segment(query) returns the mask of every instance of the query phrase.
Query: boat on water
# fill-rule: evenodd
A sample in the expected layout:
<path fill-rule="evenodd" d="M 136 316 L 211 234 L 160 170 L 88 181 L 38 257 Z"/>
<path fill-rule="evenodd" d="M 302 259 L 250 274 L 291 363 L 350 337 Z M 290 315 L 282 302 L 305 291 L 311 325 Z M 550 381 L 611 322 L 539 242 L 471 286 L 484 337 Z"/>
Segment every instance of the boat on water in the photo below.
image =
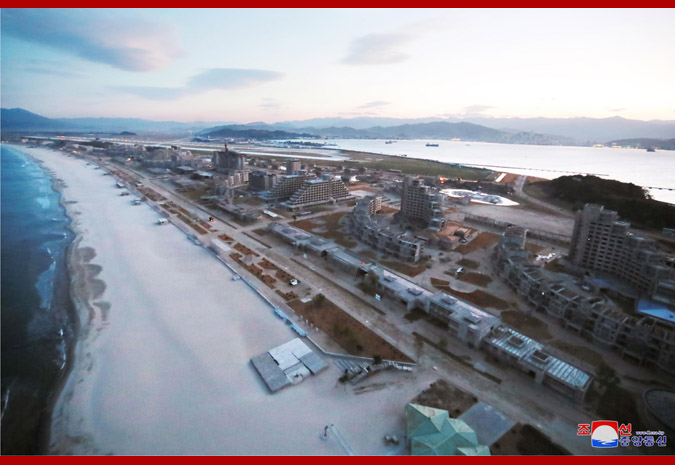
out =
<path fill-rule="evenodd" d="M 426 147 L 439 147 L 439 144 L 436 144 L 428 143 L 427 142 Z"/>

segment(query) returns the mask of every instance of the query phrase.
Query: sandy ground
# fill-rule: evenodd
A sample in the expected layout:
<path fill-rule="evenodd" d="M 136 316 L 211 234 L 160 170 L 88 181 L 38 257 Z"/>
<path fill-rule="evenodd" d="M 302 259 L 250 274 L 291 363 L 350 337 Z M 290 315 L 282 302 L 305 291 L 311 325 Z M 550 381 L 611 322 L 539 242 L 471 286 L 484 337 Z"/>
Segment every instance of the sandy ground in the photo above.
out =
<path fill-rule="evenodd" d="M 531 211 L 524 208 L 513 207 L 507 208 L 498 206 L 473 204 L 468 206 L 462 206 L 458 207 L 459 210 L 476 215 L 488 217 L 492 218 L 496 220 L 509 222 L 526 228 L 539 229 L 555 233 L 571 236 L 574 225 L 574 219 L 546 213 L 539 211 Z"/>
<path fill-rule="evenodd" d="M 51 436 L 52 454 L 345 454 L 336 437 L 321 440 L 325 424 L 335 424 L 358 454 L 390 454 L 398 451 L 383 444 L 384 434 L 404 435 L 404 405 L 435 379 L 429 374 L 382 373 L 363 383 L 374 387 L 359 391 L 336 382 L 340 372 L 329 359 L 330 369 L 272 396 L 249 363 L 249 358 L 295 337 L 290 331 L 243 281 L 231 281 L 231 273 L 208 251 L 191 243 L 176 227 L 155 225 L 159 215 L 147 205 L 131 206 L 131 196 L 121 197 L 112 177 L 81 161 L 46 149 L 23 149 L 42 161 L 64 181 L 64 199 L 77 202 L 68 206 L 79 239 L 73 258 L 73 289 L 83 327 L 76 349 L 74 367 L 54 409 Z"/>

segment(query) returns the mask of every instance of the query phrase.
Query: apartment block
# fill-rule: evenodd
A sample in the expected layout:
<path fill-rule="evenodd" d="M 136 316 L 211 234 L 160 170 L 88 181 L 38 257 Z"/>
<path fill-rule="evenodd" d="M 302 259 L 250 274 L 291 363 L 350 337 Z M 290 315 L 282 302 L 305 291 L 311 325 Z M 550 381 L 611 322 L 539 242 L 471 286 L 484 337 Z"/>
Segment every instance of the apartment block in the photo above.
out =
<path fill-rule="evenodd" d="M 618 214 L 599 205 L 587 204 L 582 211 L 577 214 L 569 256 L 576 265 L 596 271 L 606 272 L 629 283 L 646 294 L 653 295 L 660 286 L 659 282 L 663 281 L 675 288 L 675 271 L 667 265 L 667 257 L 658 251 L 654 241 L 637 235 L 630 231 L 630 223 L 619 221 Z"/>
<path fill-rule="evenodd" d="M 511 227 L 503 234 L 494 253 L 495 266 L 499 275 L 533 308 L 556 318 L 567 329 L 592 339 L 594 343 L 616 351 L 623 357 L 641 364 L 654 365 L 668 372 L 675 373 L 675 324 L 645 315 L 629 315 L 595 292 L 587 285 L 575 282 L 561 273 L 552 273 L 530 263 L 523 245 L 527 231 L 522 228 Z"/>
<path fill-rule="evenodd" d="M 355 198 L 349 191 L 343 181 L 330 175 L 323 175 L 322 178 L 305 180 L 298 190 L 293 193 L 288 201 L 281 204 L 290 210 L 294 210 L 330 203 L 334 203 L 352 200 Z"/>
<path fill-rule="evenodd" d="M 381 196 L 366 196 L 358 202 L 349 218 L 349 226 L 352 233 L 361 241 L 376 249 L 381 250 L 398 259 L 415 263 L 421 259 L 424 248 L 424 241 L 419 240 L 402 233 L 393 231 L 386 227 L 380 226 L 373 217 L 381 208 Z"/>
<path fill-rule="evenodd" d="M 430 186 L 425 185 L 423 180 L 409 177 L 405 179 L 402 190 L 401 203 L 401 216 L 407 220 L 416 219 L 423 221 L 429 229 L 439 231 L 445 229 L 447 223 L 442 211 L 443 195 L 436 189 Z"/>
<path fill-rule="evenodd" d="M 216 151 L 213 153 L 212 160 L 213 169 L 219 173 L 232 174 L 237 171 L 241 171 L 245 169 L 245 156 L 242 154 L 228 149 L 227 144 L 225 144 L 223 151 Z"/>
<path fill-rule="evenodd" d="M 265 171 L 261 170 L 255 170 L 249 174 L 249 185 L 251 189 L 258 191 L 268 191 L 273 188 L 277 181 L 277 175 L 274 173 L 269 173 Z"/>
<path fill-rule="evenodd" d="M 297 190 L 301 188 L 305 181 L 309 179 L 306 175 L 289 175 L 280 178 L 272 188 L 264 193 L 264 198 L 268 200 L 282 200 L 290 198 Z"/>

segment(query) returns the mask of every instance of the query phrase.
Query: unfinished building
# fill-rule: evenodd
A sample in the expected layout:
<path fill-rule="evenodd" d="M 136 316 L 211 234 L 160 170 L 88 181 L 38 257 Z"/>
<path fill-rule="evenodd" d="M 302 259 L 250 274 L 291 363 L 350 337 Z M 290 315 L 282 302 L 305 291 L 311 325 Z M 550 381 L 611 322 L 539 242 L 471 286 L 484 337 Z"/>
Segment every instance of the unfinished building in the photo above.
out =
<path fill-rule="evenodd" d="M 371 247 L 382 251 L 400 260 L 416 263 L 421 259 L 424 248 L 424 241 L 411 237 L 404 233 L 396 232 L 386 227 L 380 226 L 373 217 L 381 208 L 381 196 L 368 196 L 358 201 L 349 219 L 349 227 L 351 231 L 358 239 Z"/>
<path fill-rule="evenodd" d="M 237 171 L 241 171 L 245 169 L 245 156 L 242 154 L 228 149 L 227 144 L 224 145 L 224 150 L 220 151 L 214 151 L 212 158 L 212 165 L 214 170 L 220 173 L 228 174 L 232 174 Z"/>
<path fill-rule="evenodd" d="M 622 357 L 630 359 L 640 364 L 654 365 L 668 372 L 675 373 L 675 325 L 666 321 L 648 316 L 637 316 L 627 314 L 593 291 L 591 286 L 584 284 L 579 285 L 568 276 L 550 272 L 531 263 L 524 247 L 527 230 L 517 227 L 511 227 L 504 232 L 494 253 L 497 272 L 530 306 L 555 318 L 567 329 L 589 338 L 599 345 L 616 350 Z"/>
<path fill-rule="evenodd" d="M 298 190 L 293 193 L 287 202 L 280 204 L 291 211 L 309 207 L 352 200 L 355 198 L 349 191 L 343 181 L 327 174 L 317 179 L 311 179 L 305 180 Z"/>
<path fill-rule="evenodd" d="M 675 271 L 666 264 L 668 258 L 657 250 L 655 241 L 637 235 L 630 231 L 630 222 L 619 221 L 618 214 L 599 205 L 588 204 L 577 214 L 569 257 L 576 265 L 596 271 L 606 272 L 623 280 L 655 299 L 664 298 L 669 305 L 669 293 L 663 289 L 675 288 Z"/>
<path fill-rule="evenodd" d="M 303 184 L 309 177 L 305 175 L 301 175 L 290 175 L 280 178 L 276 184 L 269 190 L 262 193 L 263 198 L 269 201 L 277 201 L 290 198 Z"/>
<path fill-rule="evenodd" d="M 430 186 L 425 185 L 423 180 L 415 178 L 407 177 L 403 184 L 401 199 L 401 217 L 407 220 L 421 220 L 428 229 L 439 231 L 445 229 L 447 222 L 442 212 L 443 196 L 437 189 Z"/>

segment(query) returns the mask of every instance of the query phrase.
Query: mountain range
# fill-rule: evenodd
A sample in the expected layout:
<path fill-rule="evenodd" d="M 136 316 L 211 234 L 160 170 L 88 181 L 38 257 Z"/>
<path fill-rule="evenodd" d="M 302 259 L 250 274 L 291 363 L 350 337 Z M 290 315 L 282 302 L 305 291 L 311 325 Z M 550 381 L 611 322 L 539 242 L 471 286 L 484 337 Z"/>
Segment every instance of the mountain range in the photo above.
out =
<path fill-rule="evenodd" d="M 193 133 L 216 138 L 244 137 L 264 139 L 307 137 L 410 139 L 448 139 L 456 137 L 465 140 L 512 143 L 571 145 L 583 145 L 640 139 L 656 139 L 654 146 L 659 146 L 659 140 L 675 139 L 675 121 L 654 120 L 650 121 L 632 120 L 619 117 L 603 118 L 493 118 L 487 117 L 406 119 L 371 117 L 345 118 L 322 118 L 269 124 L 262 122 L 239 124 L 224 122 L 192 122 L 154 121 L 132 118 L 47 118 L 20 108 L 8 109 L 2 108 L 0 118 L 2 132 L 84 132 L 112 132 L 131 131 L 139 133 L 167 133 L 184 134 Z"/>

